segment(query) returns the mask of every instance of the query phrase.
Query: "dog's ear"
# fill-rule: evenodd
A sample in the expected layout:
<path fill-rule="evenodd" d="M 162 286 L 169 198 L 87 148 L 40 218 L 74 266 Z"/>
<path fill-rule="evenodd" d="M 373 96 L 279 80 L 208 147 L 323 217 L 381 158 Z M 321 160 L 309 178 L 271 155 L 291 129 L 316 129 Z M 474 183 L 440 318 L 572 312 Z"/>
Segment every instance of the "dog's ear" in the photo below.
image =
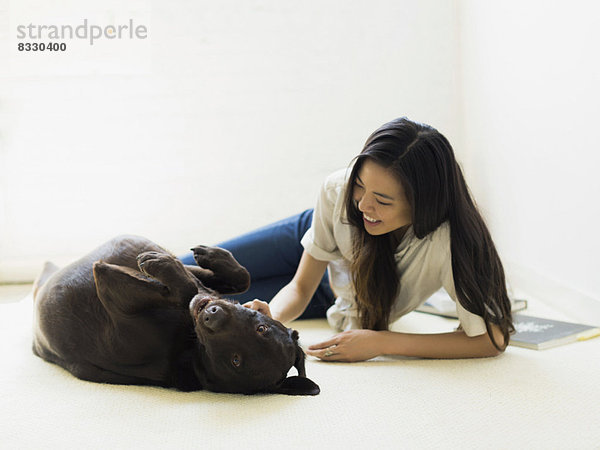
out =
<path fill-rule="evenodd" d="M 295 350 L 296 352 L 294 366 L 297 370 L 300 377 L 306 377 L 305 366 L 305 354 L 300 346 L 298 342 L 299 338 L 299 335 L 297 331 L 292 329 L 288 329 L 288 332 L 293 341 L 295 345 Z"/>
<path fill-rule="evenodd" d="M 305 354 L 300 346 L 298 342 L 299 338 L 298 332 L 292 329 L 288 329 L 288 332 L 294 343 L 296 352 L 294 366 L 298 372 L 298 376 L 287 377 L 279 384 L 275 388 L 272 392 L 289 395 L 317 395 L 321 392 L 319 386 L 307 377 L 305 371 Z"/>
<path fill-rule="evenodd" d="M 168 302 L 169 290 L 164 284 L 140 272 L 130 268 L 106 263 L 102 261 L 96 261 L 93 266 L 93 273 L 98 297 L 109 314 L 114 315 L 129 315 L 138 313 L 142 311 Z"/>
<path fill-rule="evenodd" d="M 310 379 L 303 376 L 293 376 L 285 378 L 285 379 L 270 392 L 288 395 L 317 395 L 321 392 L 319 386 Z"/>

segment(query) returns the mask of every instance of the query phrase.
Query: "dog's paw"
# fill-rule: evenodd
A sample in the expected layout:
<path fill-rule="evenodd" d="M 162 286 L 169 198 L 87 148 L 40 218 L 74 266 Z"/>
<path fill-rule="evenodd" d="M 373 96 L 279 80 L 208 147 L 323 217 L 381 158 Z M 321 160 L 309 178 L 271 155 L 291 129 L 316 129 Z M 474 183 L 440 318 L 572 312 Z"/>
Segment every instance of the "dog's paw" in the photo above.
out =
<path fill-rule="evenodd" d="M 194 254 L 194 258 L 199 266 L 209 269 L 217 268 L 224 268 L 228 266 L 237 268 L 239 265 L 231 253 L 225 249 L 217 247 L 212 247 L 201 245 L 199 245 L 191 249 Z"/>
<path fill-rule="evenodd" d="M 140 270 L 141 271 L 147 274 L 154 274 L 158 272 L 161 268 L 171 265 L 176 262 L 173 256 L 167 254 L 154 251 L 149 251 L 139 254 L 137 257 L 137 263 Z"/>

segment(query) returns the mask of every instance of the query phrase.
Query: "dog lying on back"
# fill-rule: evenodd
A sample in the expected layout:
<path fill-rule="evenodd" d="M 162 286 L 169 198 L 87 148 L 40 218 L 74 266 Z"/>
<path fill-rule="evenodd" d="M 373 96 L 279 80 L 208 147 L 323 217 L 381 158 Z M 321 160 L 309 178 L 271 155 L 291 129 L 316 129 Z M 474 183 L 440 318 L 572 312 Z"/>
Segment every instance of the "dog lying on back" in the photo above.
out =
<path fill-rule="evenodd" d="M 149 385 L 172 387 L 185 391 L 202 390 L 250 394 L 264 392 L 298 395 L 317 395 L 320 388 L 305 376 L 304 353 L 298 344 L 298 332 L 285 327 L 279 322 L 230 300 L 222 299 L 221 295 L 244 292 L 249 286 L 250 276 L 228 251 L 219 248 L 199 246 L 192 249 L 198 266 L 185 266 L 170 253 L 145 238 L 125 236 L 113 239 L 77 261 L 62 269 L 47 264 L 34 286 L 34 328 L 33 351 L 37 356 L 63 367 L 80 379 L 103 383 Z M 286 377 L 292 365 L 297 369 L 298 376 Z"/>

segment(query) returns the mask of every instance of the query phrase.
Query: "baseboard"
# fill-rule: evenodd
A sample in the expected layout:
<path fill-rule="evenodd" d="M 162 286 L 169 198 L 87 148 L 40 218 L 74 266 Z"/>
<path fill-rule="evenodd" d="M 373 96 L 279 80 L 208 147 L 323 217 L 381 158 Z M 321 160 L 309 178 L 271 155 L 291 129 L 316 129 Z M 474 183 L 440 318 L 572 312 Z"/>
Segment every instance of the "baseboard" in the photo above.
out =
<path fill-rule="evenodd" d="M 0 284 L 14 284 L 31 283 L 36 277 L 41 270 L 42 265 L 29 263 L 16 263 L 12 260 L 9 265 L 7 262 L 0 261 Z"/>
<path fill-rule="evenodd" d="M 518 290 L 525 295 L 529 295 L 547 304 L 553 308 L 567 315 L 580 322 L 593 325 L 600 325 L 600 299 L 596 299 L 580 292 L 572 288 L 562 285 L 530 268 L 514 263 L 506 262 L 505 267 L 507 278 L 514 290 Z"/>

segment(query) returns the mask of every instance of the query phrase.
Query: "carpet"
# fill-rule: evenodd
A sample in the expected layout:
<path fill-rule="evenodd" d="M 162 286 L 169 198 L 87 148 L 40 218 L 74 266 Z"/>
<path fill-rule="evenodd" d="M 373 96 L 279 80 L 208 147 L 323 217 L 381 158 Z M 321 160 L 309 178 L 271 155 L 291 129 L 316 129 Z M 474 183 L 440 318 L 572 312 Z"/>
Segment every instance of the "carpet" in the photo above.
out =
<path fill-rule="evenodd" d="M 309 358 L 306 365 L 307 375 L 321 386 L 321 394 L 315 397 L 295 397 L 279 395 L 248 396 L 202 392 L 184 393 L 162 388 L 94 384 L 76 379 L 63 369 L 35 357 L 30 350 L 32 301 L 30 296 L 19 302 L 0 305 L 0 341 L 2 360 L 0 376 L 1 435 L 0 448 L 14 449 L 77 448 L 205 448 L 387 448 L 600 448 L 600 338 L 539 352 L 510 346 L 500 357 L 474 360 L 432 360 L 401 358 L 380 358 L 360 363 L 327 363 Z M 393 329 L 411 332 L 449 331 L 457 325 L 455 321 L 419 313 L 410 313 L 395 324 Z M 318 342 L 332 334 L 325 320 L 295 321 L 303 347 Z"/>

